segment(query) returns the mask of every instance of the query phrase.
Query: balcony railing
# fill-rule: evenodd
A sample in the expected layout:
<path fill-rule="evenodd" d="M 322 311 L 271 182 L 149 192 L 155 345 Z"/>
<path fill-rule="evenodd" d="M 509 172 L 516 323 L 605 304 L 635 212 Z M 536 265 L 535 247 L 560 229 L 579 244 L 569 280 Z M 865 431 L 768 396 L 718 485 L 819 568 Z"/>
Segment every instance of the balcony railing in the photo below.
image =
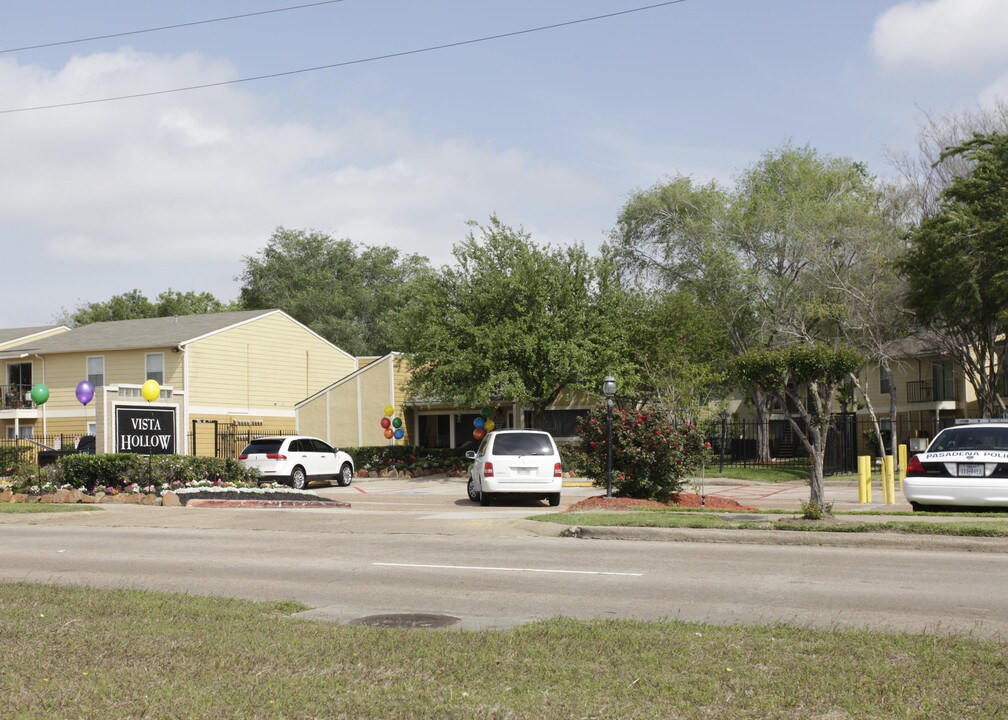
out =
<path fill-rule="evenodd" d="M 931 380 L 907 382 L 907 403 L 925 403 L 949 401 L 958 401 L 957 387 L 954 383 L 950 386 L 942 384 L 935 385 Z"/>
<path fill-rule="evenodd" d="M 0 385 L 0 410 L 30 408 L 34 407 L 31 397 L 31 385 Z"/>

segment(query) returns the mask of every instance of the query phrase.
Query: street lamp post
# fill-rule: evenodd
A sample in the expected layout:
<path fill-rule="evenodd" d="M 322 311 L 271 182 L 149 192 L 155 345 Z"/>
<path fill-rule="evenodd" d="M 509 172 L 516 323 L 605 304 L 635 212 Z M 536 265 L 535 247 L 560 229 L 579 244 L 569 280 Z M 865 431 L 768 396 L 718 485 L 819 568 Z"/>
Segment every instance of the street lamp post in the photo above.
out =
<path fill-rule="evenodd" d="M 616 380 L 611 375 L 607 375 L 604 380 L 602 386 L 603 392 L 607 400 L 607 491 L 606 498 L 612 498 L 612 415 L 613 399 L 617 390 Z"/>

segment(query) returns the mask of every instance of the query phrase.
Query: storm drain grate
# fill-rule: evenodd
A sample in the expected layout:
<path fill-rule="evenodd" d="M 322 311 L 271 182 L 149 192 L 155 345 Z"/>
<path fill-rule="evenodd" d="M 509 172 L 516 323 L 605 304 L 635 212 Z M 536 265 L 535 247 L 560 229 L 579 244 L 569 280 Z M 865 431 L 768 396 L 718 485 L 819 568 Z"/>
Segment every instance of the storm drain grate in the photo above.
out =
<path fill-rule="evenodd" d="M 459 622 L 459 618 L 446 615 L 414 613 L 406 614 L 386 614 L 366 616 L 351 621 L 349 625 L 357 625 L 379 627 L 416 628 L 436 629 L 449 627 Z"/>

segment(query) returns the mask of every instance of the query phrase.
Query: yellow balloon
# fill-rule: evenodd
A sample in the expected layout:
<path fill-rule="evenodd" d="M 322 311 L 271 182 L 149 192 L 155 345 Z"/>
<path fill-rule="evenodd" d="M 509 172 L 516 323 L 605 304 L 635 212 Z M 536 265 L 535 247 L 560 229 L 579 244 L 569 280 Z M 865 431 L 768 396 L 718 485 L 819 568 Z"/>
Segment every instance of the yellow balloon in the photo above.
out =
<path fill-rule="evenodd" d="M 149 402 L 152 402 L 160 397 L 160 385 L 156 380 L 150 379 L 143 384 L 141 390 L 141 394 L 143 398 Z"/>
<path fill-rule="evenodd" d="M 491 420 L 487 420 L 484 424 L 484 429 L 488 432 L 489 432 L 493 431 L 495 427 L 495 423 Z"/>
<path fill-rule="evenodd" d="M 387 405 L 386 405 L 384 409 L 385 415 L 390 417 L 394 414 L 395 410 L 393 406 L 391 404 Z"/>

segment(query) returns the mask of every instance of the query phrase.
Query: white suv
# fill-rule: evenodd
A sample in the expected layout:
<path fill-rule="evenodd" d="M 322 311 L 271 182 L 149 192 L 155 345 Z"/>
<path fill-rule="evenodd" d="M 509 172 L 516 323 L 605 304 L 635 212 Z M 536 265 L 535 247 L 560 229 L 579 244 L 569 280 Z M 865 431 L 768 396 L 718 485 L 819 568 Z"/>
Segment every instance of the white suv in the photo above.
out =
<path fill-rule="evenodd" d="M 487 434 L 476 451 L 467 452 L 466 457 L 473 461 L 466 491 L 470 500 L 485 505 L 497 494 L 520 494 L 547 499 L 550 506 L 558 506 L 563 482 L 561 458 L 551 434 L 536 430 L 496 430 Z"/>
<path fill-rule="evenodd" d="M 247 467 L 257 469 L 264 478 L 282 482 L 288 482 L 296 489 L 304 489 L 313 479 L 335 479 L 339 486 L 349 486 L 354 476 L 353 460 L 349 454 L 334 448 L 318 438 L 300 436 L 259 438 L 251 441 L 238 457 L 239 461 Z"/>

